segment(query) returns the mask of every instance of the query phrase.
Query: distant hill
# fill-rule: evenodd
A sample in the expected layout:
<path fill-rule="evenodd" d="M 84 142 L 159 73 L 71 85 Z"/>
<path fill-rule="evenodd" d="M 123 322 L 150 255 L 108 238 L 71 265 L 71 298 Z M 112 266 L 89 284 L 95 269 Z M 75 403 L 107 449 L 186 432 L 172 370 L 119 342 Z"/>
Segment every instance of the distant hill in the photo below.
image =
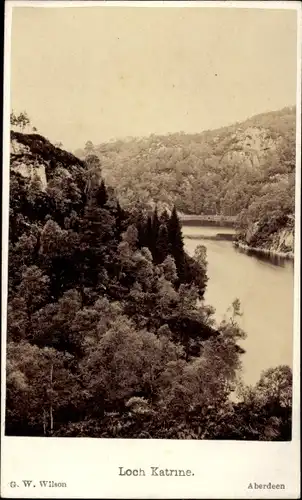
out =
<path fill-rule="evenodd" d="M 238 215 L 252 204 L 258 203 L 261 196 L 274 198 L 291 197 L 294 188 L 296 107 L 288 107 L 278 111 L 264 113 L 230 126 L 195 134 L 178 133 L 166 135 L 154 135 L 144 138 L 134 138 L 101 144 L 94 146 L 89 140 L 84 150 L 78 150 L 74 153 L 81 158 L 93 153 L 100 157 L 104 179 L 114 187 L 122 205 L 127 206 L 135 204 L 153 207 L 155 203 L 170 209 L 174 203 L 179 211 L 190 214 L 211 214 Z"/>

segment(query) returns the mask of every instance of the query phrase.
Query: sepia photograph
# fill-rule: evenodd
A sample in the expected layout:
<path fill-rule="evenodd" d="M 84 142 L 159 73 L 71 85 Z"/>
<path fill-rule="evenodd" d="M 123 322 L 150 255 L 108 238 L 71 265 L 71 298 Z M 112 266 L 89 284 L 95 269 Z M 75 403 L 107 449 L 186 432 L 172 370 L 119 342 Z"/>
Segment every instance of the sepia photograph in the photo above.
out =
<path fill-rule="evenodd" d="M 110 5 L 51 7 L 18 4 L 12 8 L 9 48 L 9 95 L 5 100 L 10 112 L 6 138 L 9 150 L 8 180 L 5 342 L 5 435 L 17 437 L 169 440 L 292 441 L 292 392 L 295 368 L 293 363 L 296 245 L 300 207 L 296 170 L 297 110 L 297 36 L 297 9 L 269 8 L 156 7 Z M 130 475 L 126 464 L 120 463 L 119 475 Z"/>

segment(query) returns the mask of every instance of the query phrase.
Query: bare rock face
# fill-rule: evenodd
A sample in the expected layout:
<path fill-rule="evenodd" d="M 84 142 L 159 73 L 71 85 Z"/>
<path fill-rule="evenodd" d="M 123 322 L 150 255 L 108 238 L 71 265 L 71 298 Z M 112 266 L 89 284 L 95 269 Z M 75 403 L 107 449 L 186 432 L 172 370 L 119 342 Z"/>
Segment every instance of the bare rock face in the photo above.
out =
<path fill-rule="evenodd" d="M 257 168 L 260 164 L 261 160 L 268 150 L 275 151 L 280 143 L 281 137 L 277 138 L 274 138 L 270 136 L 267 130 L 261 127 L 252 126 L 243 130 L 239 128 L 236 133 L 232 134 L 231 138 L 232 140 L 228 153 L 226 155 L 227 159 L 231 161 L 236 160 L 243 161 L 252 166 Z"/>
<path fill-rule="evenodd" d="M 73 155 L 53 145 L 45 138 L 37 134 L 24 134 L 19 132 L 11 131 L 11 145 L 10 166 L 11 170 L 23 176 L 32 180 L 37 179 L 40 183 L 41 189 L 45 191 L 49 181 L 55 173 L 61 177 L 70 177 L 72 171 L 85 167 L 84 163 Z"/>
<path fill-rule="evenodd" d="M 286 228 L 275 234 L 272 240 L 272 242 L 270 246 L 271 250 L 278 253 L 286 253 L 293 252 L 294 250 L 294 229 L 292 228 Z"/>
<path fill-rule="evenodd" d="M 11 142 L 11 153 L 14 154 L 20 155 L 21 154 L 28 154 L 30 153 L 30 149 L 29 146 L 23 144 L 16 139 L 12 139 Z"/>
<path fill-rule="evenodd" d="M 47 182 L 45 165 L 37 163 L 33 164 L 22 162 L 15 163 L 17 162 L 11 164 L 11 169 L 16 172 L 20 174 L 24 177 L 29 178 L 33 181 L 36 177 L 40 181 L 42 190 L 45 190 L 47 186 Z"/>
<path fill-rule="evenodd" d="M 284 255 L 294 253 L 295 238 L 294 235 L 295 228 L 294 227 L 294 216 L 284 216 L 284 218 L 275 219 L 275 220 L 258 221 L 251 225 L 246 232 L 243 243 L 251 248 L 262 250 L 269 253 Z"/>

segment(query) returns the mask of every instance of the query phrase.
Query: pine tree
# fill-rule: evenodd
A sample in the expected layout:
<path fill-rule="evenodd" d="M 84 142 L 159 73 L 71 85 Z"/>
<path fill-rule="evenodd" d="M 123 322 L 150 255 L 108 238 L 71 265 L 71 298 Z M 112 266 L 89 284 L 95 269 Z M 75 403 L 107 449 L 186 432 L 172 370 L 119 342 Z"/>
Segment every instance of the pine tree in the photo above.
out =
<path fill-rule="evenodd" d="M 148 216 L 146 226 L 146 240 L 147 246 L 151 252 L 152 254 L 152 244 L 153 236 L 152 221 L 152 217 L 150 216 Z"/>
<path fill-rule="evenodd" d="M 153 214 L 152 221 L 152 228 L 154 240 L 158 239 L 157 238 L 160 224 L 158 216 L 158 212 L 157 207 L 156 207 Z"/>
<path fill-rule="evenodd" d="M 179 278 L 180 282 L 184 282 L 185 278 L 185 256 L 183 239 L 182 234 L 181 225 L 177 213 L 175 206 L 174 207 L 169 220 L 168 227 L 169 251 L 170 254 L 174 257 L 177 268 Z"/>
<path fill-rule="evenodd" d="M 126 215 L 125 212 L 120 205 L 119 201 L 117 201 L 116 208 L 116 212 L 115 216 L 116 222 L 116 227 L 117 233 L 119 236 L 124 229 L 124 224 L 126 219 Z"/>
<path fill-rule="evenodd" d="M 164 209 L 159 218 L 160 224 L 164 224 L 167 225 L 169 221 L 170 217 L 169 214 L 166 209 Z"/>
<path fill-rule="evenodd" d="M 159 228 L 158 236 L 156 246 L 156 256 L 157 260 L 156 261 L 157 263 L 161 263 L 165 260 L 169 253 L 169 247 L 168 230 L 166 225 L 165 224 L 161 224 Z"/>
<path fill-rule="evenodd" d="M 146 221 L 142 220 L 138 222 L 136 226 L 138 230 L 138 247 L 141 248 L 148 247 L 148 241 L 147 226 Z"/>
<path fill-rule="evenodd" d="M 80 231 L 81 235 L 80 266 L 82 279 L 82 283 L 86 283 L 88 286 L 97 284 L 97 277 L 103 266 L 108 255 L 108 250 L 111 245 L 114 234 L 115 219 L 106 209 L 99 206 L 97 202 L 96 192 L 90 199 L 86 208 L 82 222 Z"/>
<path fill-rule="evenodd" d="M 151 241 L 151 247 L 150 249 L 154 259 L 154 261 L 158 261 L 157 247 L 157 243 L 159 231 L 159 228 L 160 224 L 158 216 L 157 207 L 156 207 L 152 216 L 152 220 Z"/>
<path fill-rule="evenodd" d="M 106 187 L 104 181 L 105 180 L 102 180 L 100 185 L 97 189 L 96 194 L 96 201 L 98 205 L 98 206 L 103 207 L 106 203 L 108 199 L 108 197 Z"/>
<path fill-rule="evenodd" d="M 115 217 L 115 221 L 116 233 L 119 240 L 120 236 L 124 229 L 125 219 L 126 221 L 126 216 L 125 212 L 122 208 L 118 200 L 116 204 Z"/>

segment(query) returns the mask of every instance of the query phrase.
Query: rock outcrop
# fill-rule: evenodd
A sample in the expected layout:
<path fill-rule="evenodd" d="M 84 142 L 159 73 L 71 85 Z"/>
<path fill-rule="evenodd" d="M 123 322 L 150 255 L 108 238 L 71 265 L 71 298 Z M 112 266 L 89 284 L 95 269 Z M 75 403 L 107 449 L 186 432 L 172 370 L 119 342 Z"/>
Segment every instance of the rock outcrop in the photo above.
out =
<path fill-rule="evenodd" d="M 18 173 L 24 177 L 32 180 L 37 179 L 40 181 L 42 191 L 46 189 L 49 182 L 57 172 L 62 176 L 69 177 L 74 171 L 84 167 L 84 163 L 72 154 L 65 151 L 53 145 L 44 137 L 37 134 L 25 134 L 11 130 L 11 143 L 10 166 L 12 171 Z"/>
<path fill-rule="evenodd" d="M 294 253 L 295 239 L 294 235 L 295 225 L 295 221 L 293 215 L 286 215 L 281 217 L 277 217 L 269 220 L 265 218 L 252 224 L 247 230 L 245 234 L 242 233 L 235 245 L 248 250 L 252 250 L 274 255 L 293 258 Z"/>

